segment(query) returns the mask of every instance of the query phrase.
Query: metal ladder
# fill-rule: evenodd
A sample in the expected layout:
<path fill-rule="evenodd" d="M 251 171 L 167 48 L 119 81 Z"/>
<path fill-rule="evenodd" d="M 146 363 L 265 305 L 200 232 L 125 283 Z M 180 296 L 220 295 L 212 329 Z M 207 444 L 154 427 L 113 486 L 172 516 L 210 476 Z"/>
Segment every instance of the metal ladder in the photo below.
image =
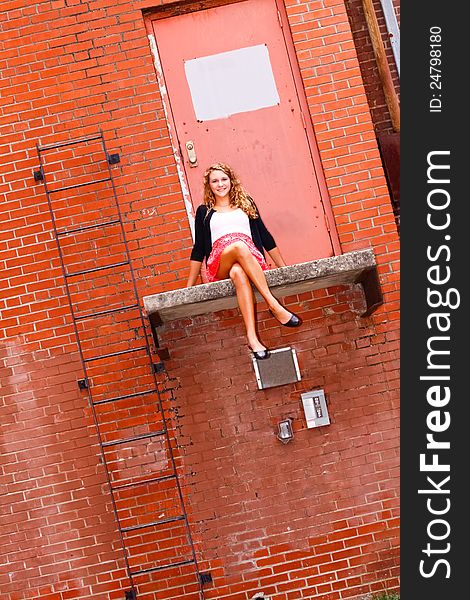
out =
<path fill-rule="evenodd" d="M 96 431 L 130 587 L 125 593 L 125 599 L 182 598 L 204 600 L 203 584 L 211 581 L 210 575 L 199 570 L 178 474 L 182 467 L 163 407 L 166 390 L 160 391 L 157 376 L 163 369 L 163 363 L 154 363 L 139 300 L 135 276 L 111 167 L 120 161 L 120 155 L 108 153 L 102 131 L 95 135 L 73 139 L 61 143 L 37 146 L 40 168 L 34 174 L 34 180 L 43 182 L 50 212 L 84 376 L 78 383 L 80 388 L 87 391 Z"/>

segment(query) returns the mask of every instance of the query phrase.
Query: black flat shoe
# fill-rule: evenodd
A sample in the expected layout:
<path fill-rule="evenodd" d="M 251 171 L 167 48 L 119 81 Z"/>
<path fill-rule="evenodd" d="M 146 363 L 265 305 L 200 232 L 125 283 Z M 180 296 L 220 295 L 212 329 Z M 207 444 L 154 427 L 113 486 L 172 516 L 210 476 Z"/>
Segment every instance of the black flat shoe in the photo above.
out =
<path fill-rule="evenodd" d="M 259 351 L 253 351 L 250 346 L 250 349 L 254 357 L 258 360 L 263 360 L 269 358 L 270 354 L 270 351 L 267 349 Z"/>
<path fill-rule="evenodd" d="M 303 324 L 301 323 L 303 322 L 300 317 L 293 313 L 291 313 L 291 317 L 287 323 L 283 324 L 285 327 L 289 327 L 293 328 L 298 327 Z"/>
<path fill-rule="evenodd" d="M 291 316 L 289 320 L 285 323 L 280 323 L 280 322 L 271 310 L 269 308 L 269 311 L 274 318 L 276 318 L 281 325 L 292 328 L 298 327 L 303 324 L 302 318 L 295 314 L 296 313 L 291 313 Z"/>

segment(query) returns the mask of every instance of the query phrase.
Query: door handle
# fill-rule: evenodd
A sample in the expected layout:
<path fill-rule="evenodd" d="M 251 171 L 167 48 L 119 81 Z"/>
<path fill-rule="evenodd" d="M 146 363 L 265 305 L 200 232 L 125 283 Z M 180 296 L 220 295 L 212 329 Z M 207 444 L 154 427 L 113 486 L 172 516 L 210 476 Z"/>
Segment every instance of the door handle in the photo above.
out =
<path fill-rule="evenodd" d="M 187 141 L 185 145 L 186 147 L 188 159 L 191 168 L 192 167 L 197 167 L 198 165 L 197 161 L 197 157 L 194 145 L 195 144 L 191 141 Z"/>

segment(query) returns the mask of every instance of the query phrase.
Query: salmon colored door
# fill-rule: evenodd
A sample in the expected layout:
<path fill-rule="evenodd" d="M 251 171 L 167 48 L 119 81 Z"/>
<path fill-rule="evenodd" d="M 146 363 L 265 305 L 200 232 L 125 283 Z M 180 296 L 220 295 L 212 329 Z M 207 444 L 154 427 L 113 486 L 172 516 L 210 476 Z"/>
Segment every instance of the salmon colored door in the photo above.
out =
<path fill-rule="evenodd" d="M 334 255 L 333 245 L 325 214 L 326 193 L 322 179 L 316 146 L 309 137 L 306 122 L 301 109 L 305 98 L 299 97 L 295 82 L 297 65 L 292 65 L 284 36 L 289 33 L 287 24 L 283 24 L 275 0 L 248 0 L 152 21 L 159 61 L 161 83 L 167 94 L 166 104 L 177 158 L 184 191 L 195 209 L 202 201 L 202 180 L 205 169 L 213 162 L 225 162 L 233 167 L 248 192 L 254 199 L 266 224 L 272 233 L 287 263 L 292 264 Z"/>

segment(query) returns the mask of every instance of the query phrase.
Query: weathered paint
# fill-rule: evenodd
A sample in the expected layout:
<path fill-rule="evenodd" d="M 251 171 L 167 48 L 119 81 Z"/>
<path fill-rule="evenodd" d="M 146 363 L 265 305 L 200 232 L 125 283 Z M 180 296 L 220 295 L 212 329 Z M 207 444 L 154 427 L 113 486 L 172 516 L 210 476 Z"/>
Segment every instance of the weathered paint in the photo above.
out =
<path fill-rule="evenodd" d="M 178 146 L 177 139 L 173 130 L 172 121 L 168 107 L 168 96 L 155 37 L 152 33 L 148 33 L 148 38 L 154 62 L 159 88 L 161 94 L 164 111 L 168 126 L 169 134 L 176 166 L 181 187 L 184 202 L 193 239 L 194 241 L 194 220 L 193 209 L 190 195 Z"/>

